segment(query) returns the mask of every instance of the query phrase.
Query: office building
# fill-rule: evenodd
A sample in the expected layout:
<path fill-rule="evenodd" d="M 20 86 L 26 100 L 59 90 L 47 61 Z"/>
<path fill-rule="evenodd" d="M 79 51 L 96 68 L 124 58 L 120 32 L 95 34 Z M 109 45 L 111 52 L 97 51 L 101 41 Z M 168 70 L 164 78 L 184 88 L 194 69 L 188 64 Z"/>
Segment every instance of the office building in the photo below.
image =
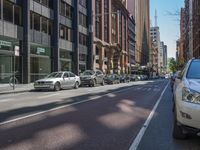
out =
<path fill-rule="evenodd" d="M 14 71 L 18 80 L 22 83 L 29 83 L 41 78 L 54 71 L 61 71 L 70 70 L 77 74 L 83 70 L 91 68 L 92 57 L 91 50 L 92 44 L 90 40 L 91 36 L 89 32 L 89 26 L 91 23 L 91 11 L 92 6 L 90 2 L 86 0 L 11 0 L 0 0 L 0 74 L 0 83 L 7 83 Z"/>

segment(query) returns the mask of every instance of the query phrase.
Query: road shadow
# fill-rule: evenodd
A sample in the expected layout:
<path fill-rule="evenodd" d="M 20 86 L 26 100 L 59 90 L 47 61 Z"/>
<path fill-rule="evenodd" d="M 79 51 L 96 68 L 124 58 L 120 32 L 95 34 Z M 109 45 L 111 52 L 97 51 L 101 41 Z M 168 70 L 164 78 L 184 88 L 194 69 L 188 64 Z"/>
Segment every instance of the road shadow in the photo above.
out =
<path fill-rule="evenodd" d="M 106 95 L 95 100 L 91 100 L 90 102 L 79 105 L 74 105 L 60 110 L 47 113 L 42 114 L 22 121 L 19 121 L 5 125 L 0 126 L 0 150 L 5 148 L 10 149 L 25 149 L 27 145 L 24 143 L 28 142 L 32 149 L 52 149 L 52 147 L 48 147 L 44 142 L 52 143 L 54 149 L 86 150 L 91 149 L 99 150 L 106 149 L 110 150 L 112 149 L 127 150 L 141 127 L 145 121 L 161 93 L 142 92 L 132 93 L 130 91 L 105 95 L 105 94 L 116 91 L 116 90 L 110 90 L 98 94 L 99 96 Z M 69 99 L 63 99 L 62 103 L 57 102 L 35 107 L 27 107 L 2 113 L 0 115 L 2 121 L 7 119 L 11 116 L 16 114 L 24 114 L 40 110 L 41 111 L 70 104 Z M 78 102 L 82 99 L 88 99 L 97 95 L 91 94 L 83 96 L 70 98 L 73 102 Z M 74 142 L 70 142 L 68 138 L 72 137 L 76 132 L 80 132 L 81 134 L 78 140 Z M 59 132 L 61 137 L 57 139 L 54 134 L 60 126 L 64 128 L 62 132 Z M 62 142 L 53 144 L 56 140 L 62 140 Z M 160 87 L 164 88 L 166 84 L 161 83 Z M 116 89 L 119 90 L 125 90 L 125 87 Z M 68 126 L 71 130 L 64 129 Z M 151 84 L 149 82 L 145 85 Z M 7 117 L 6 114 L 10 114 Z"/>
<path fill-rule="evenodd" d="M 154 116 L 153 116 L 152 120 L 143 137 L 139 146 L 138 150 L 142 150 L 146 149 L 151 150 L 199 150 L 200 148 L 200 139 L 198 136 L 190 134 L 189 139 L 183 140 L 175 140 L 172 135 L 173 125 L 173 111 L 172 113 L 173 99 L 172 101 L 173 96 L 171 91 L 171 87 L 169 86 L 166 91 L 161 102 L 156 111 Z"/>

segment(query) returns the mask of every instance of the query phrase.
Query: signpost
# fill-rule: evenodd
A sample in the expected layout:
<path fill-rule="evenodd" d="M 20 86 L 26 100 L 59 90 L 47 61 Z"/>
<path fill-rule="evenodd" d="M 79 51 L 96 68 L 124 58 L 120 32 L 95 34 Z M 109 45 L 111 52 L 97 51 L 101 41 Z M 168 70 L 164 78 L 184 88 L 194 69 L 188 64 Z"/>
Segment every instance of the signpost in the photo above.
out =
<path fill-rule="evenodd" d="M 14 69 L 13 74 L 13 90 L 15 90 L 16 79 L 15 81 L 16 78 L 15 75 L 16 77 L 15 72 L 15 67 L 16 61 L 15 63 L 16 59 L 17 58 L 15 57 L 20 55 L 19 50 L 20 52 L 20 47 L 16 45 L 15 47 L 14 45 L 14 59 L 13 66 L 14 64 L 13 69 Z"/>

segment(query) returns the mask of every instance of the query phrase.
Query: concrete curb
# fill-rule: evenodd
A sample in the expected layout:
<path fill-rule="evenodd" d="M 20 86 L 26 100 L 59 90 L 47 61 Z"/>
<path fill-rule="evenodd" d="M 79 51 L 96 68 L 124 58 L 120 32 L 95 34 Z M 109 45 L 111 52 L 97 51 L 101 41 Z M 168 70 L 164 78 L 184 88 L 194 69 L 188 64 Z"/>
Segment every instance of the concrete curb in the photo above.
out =
<path fill-rule="evenodd" d="M 34 89 L 31 89 L 27 90 L 18 90 L 20 91 L 16 90 L 10 91 L 0 92 L 0 95 L 12 94 L 21 93 L 29 92 L 33 90 Z"/>

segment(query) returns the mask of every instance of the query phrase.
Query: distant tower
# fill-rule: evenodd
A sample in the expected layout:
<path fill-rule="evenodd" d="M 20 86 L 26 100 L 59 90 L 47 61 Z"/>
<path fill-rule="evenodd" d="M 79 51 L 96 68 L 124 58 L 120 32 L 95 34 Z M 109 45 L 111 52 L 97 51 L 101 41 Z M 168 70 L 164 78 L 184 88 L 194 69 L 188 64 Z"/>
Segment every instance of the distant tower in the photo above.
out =
<path fill-rule="evenodd" d="M 157 22 L 158 18 L 157 14 L 157 10 L 155 10 L 155 27 L 159 26 L 158 25 Z"/>

